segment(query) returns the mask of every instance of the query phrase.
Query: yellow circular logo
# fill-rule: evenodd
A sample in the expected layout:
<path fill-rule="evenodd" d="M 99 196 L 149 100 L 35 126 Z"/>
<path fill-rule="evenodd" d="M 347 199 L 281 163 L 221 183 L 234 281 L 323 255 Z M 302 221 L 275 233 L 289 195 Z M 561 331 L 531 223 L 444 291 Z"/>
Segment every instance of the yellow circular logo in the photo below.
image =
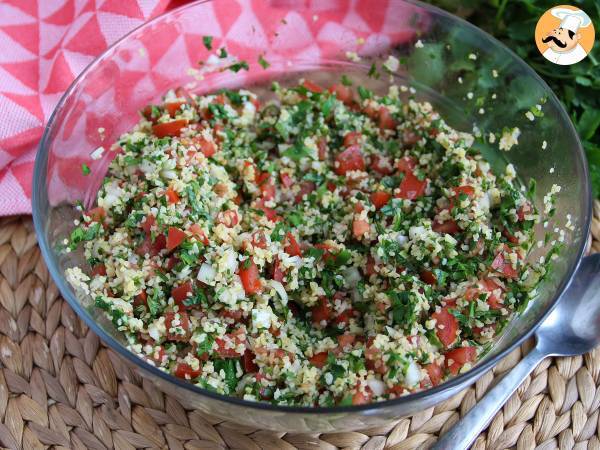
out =
<path fill-rule="evenodd" d="M 591 18 L 582 10 L 576 7 L 568 5 L 559 5 L 548 10 L 540 17 L 535 30 L 535 41 L 538 49 L 547 60 L 557 65 L 571 65 L 583 60 L 591 50 L 594 44 L 595 32 Z"/>

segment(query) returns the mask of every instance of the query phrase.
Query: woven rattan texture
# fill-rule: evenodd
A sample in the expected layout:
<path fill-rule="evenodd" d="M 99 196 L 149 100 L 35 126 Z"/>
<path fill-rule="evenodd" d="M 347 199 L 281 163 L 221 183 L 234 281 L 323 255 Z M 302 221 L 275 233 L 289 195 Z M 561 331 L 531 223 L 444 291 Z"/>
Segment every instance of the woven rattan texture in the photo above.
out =
<path fill-rule="evenodd" d="M 397 449 L 426 448 L 487 392 L 497 375 L 513 367 L 527 348 L 518 349 L 470 388 L 444 403 L 381 428 L 355 432 L 315 435 L 296 435 L 255 430 L 204 416 L 158 391 L 99 341 L 62 299 L 50 278 L 37 246 L 31 218 L 0 218 L 0 443 L 3 447 L 33 449 L 47 447 L 93 449 L 115 448 L 127 450 L 132 448 L 213 449 L 231 448 L 254 449 L 334 449 L 338 448 Z M 546 359 L 512 397 L 476 442 L 474 448 L 560 449 L 600 449 L 599 431 L 600 387 L 600 349 L 581 357 Z M 596 202 L 591 251 L 600 252 L 600 202 Z"/>

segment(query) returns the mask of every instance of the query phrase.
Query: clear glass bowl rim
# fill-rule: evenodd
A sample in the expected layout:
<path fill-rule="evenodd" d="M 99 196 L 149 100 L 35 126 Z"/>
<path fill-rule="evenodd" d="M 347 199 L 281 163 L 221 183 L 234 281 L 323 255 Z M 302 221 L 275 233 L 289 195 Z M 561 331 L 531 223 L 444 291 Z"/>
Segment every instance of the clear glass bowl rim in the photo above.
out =
<path fill-rule="evenodd" d="M 584 255 L 587 239 L 583 238 L 577 251 L 577 260 L 567 271 L 547 309 L 537 322 L 533 324 L 510 345 L 496 355 L 478 364 L 470 370 L 434 387 L 394 399 L 362 405 L 339 406 L 331 407 L 278 406 L 263 402 L 254 402 L 213 392 L 166 373 L 135 355 L 97 324 L 75 297 L 67 285 L 64 277 L 59 268 L 52 262 L 50 245 L 46 238 L 41 217 L 39 193 L 40 184 L 46 182 L 46 168 L 50 137 L 57 115 L 71 94 L 93 68 L 110 52 L 132 34 L 161 20 L 174 13 L 216 0 L 199 0 L 166 12 L 136 27 L 115 42 L 89 64 L 75 79 L 58 102 L 46 126 L 35 158 L 32 197 L 32 211 L 35 230 L 42 255 L 48 267 L 49 272 L 63 297 L 76 313 L 101 340 L 128 362 L 167 382 L 199 395 L 253 409 L 302 414 L 332 414 L 360 412 L 396 406 L 409 401 L 417 401 L 454 388 L 468 381 L 474 381 L 494 366 L 503 358 L 532 335 L 535 330 L 554 308 L 558 299 L 570 283 Z M 576 130 L 562 104 L 544 80 L 513 51 L 491 35 L 461 18 L 436 7 L 417 0 L 401 0 L 425 10 L 455 21 L 458 25 L 480 35 L 508 52 L 527 74 L 535 79 L 547 91 L 550 101 L 556 104 L 560 114 L 560 121 L 567 126 L 576 138 L 577 148 L 570 150 L 575 157 L 579 155 L 584 166 L 584 183 L 587 193 L 585 200 L 582 236 L 589 236 L 592 212 L 592 195 L 587 160 Z"/>

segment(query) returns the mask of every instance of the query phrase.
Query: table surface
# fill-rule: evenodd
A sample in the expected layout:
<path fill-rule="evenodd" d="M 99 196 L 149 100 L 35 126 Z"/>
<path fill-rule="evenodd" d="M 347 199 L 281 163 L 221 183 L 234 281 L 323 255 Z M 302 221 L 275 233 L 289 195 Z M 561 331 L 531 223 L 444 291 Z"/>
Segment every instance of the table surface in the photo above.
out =
<path fill-rule="evenodd" d="M 0 445 L 10 448 L 136 448 L 209 449 L 235 448 L 252 449 L 292 449 L 381 448 L 408 449 L 428 447 L 481 397 L 501 374 L 515 365 L 532 343 L 517 349 L 472 386 L 446 402 L 380 428 L 346 433 L 305 435 L 265 432 L 205 416 L 159 391 L 101 343 L 63 300 L 50 278 L 40 253 L 29 217 L 0 218 Z M 511 398 L 476 442 L 473 448 L 562 449 L 600 449 L 599 422 L 600 398 L 600 348 L 583 356 L 546 359 L 531 375 Z M 600 253 L 600 202 L 596 201 L 589 250 Z"/>

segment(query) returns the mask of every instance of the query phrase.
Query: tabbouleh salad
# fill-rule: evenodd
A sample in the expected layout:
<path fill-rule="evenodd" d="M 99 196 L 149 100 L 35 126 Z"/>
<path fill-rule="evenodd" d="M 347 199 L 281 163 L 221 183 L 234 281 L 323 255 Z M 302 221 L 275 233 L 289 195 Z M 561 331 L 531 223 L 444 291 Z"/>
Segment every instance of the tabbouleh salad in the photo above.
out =
<path fill-rule="evenodd" d="M 127 339 L 131 350 L 171 374 L 218 393 L 281 405 L 326 406 L 360 404 L 392 398 L 434 386 L 470 367 L 489 349 L 493 338 L 532 296 L 544 269 L 525 262 L 534 241 L 533 228 L 541 219 L 532 202 L 533 194 L 522 188 L 511 165 L 496 175 L 473 145 L 473 136 L 450 128 L 428 103 L 401 99 L 396 85 L 381 97 L 361 86 L 356 93 L 347 78 L 327 90 L 306 79 L 291 89 L 272 84 L 277 99 L 263 103 L 249 90 L 224 90 L 200 97 L 180 89 L 167 93 L 162 104 L 144 108 L 140 123 L 111 148 L 116 154 L 97 196 L 97 206 L 82 213 L 67 241 L 67 252 L 82 246 L 91 270 L 68 268 L 67 276 L 72 285 L 90 295 Z"/>

